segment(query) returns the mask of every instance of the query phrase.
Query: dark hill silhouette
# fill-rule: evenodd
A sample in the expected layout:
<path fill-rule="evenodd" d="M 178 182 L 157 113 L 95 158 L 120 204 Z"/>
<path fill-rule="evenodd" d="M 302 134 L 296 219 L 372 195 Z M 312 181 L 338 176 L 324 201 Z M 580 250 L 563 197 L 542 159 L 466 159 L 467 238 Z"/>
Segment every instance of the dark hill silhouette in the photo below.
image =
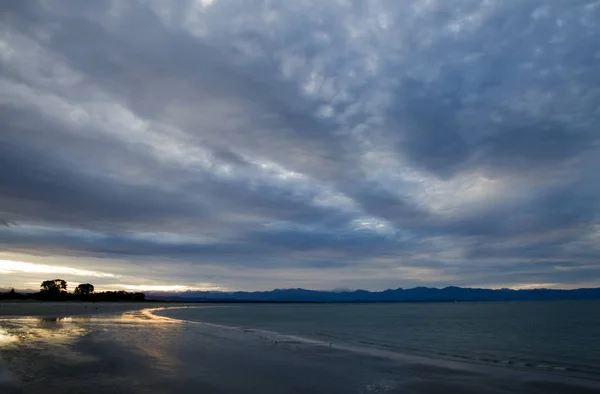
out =
<path fill-rule="evenodd" d="M 379 292 L 373 292 L 364 290 L 346 291 L 320 291 L 301 289 L 277 289 L 270 291 L 244 292 L 192 291 L 177 293 L 155 292 L 148 295 L 149 298 L 157 300 L 181 301 L 258 302 L 405 302 L 450 301 L 506 301 L 529 300 L 573 300 L 600 299 L 600 288 L 585 288 L 570 290 L 544 289 L 531 289 L 526 290 L 466 288 L 452 286 L 441 289 L 437 288 L 419 287 L 408 289 L 390 289 Z"/>

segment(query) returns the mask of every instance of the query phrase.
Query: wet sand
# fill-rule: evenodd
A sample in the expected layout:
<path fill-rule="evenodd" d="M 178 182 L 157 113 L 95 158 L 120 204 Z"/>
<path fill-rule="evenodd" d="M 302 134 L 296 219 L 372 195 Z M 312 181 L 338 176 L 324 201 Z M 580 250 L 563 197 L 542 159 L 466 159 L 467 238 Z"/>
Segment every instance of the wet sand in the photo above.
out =
<path fill-rule="evenodd" d="M 159 316 L 160 311 L 144 309 L 149 304 L 100 304 L 99 309 L 88 312 L 84 305 L 57 305 L 32 303 L 27 306 L 9 306 L 3 303 L 0 308 L 0 392 L 9 394 L 83 392 L 90 393 L 386 393 L 600 393 L 600 379 L 576 379 L 552 374 L 534 373 L 416 357 L 364 348 L 353 348 L 261 331 L 222 327 L 208 324 L 184 322 Z M 59 316 L 65 310 L 70 313 Z"/>
<path fill-rule="evenodd" d="M 28 316 L 47 317 L 66 317 L 92 315 L 121 313 L 129 311 L 140 310 L 146 308 L 152 308 L 168 306 L 176 306 L 179 304 L 173 304 L 146 302 L 101 302 L 97 303 L 85 302 L 49 302 L 27 301 L 0 301 L 0 317 Z"/>

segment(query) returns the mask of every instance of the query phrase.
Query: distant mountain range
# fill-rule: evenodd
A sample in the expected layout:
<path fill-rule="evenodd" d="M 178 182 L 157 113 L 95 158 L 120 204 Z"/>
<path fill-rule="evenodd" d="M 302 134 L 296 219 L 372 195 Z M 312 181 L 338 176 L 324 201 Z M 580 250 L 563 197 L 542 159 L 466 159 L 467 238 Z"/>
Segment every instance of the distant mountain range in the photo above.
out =
<path fill-rule="evenodd" d="M 373 292 L 364 290 L 348 291 L 320 291 L 301 289 L 277 289 L 270 291 L 244 292 L 196 291 L 189 291 L 177 293 L 155 292 L 147 293 L 147 299 L 194 302 L 437 302 L 468 301 L 505 301 L 528 300 L 575 300 L 600 299 L 600 288 L 585 288 L 570 290 L 542 289 L 519 290 L 507 289 L 496 289 L 464 288 L 451 286 L 440 289 L 436 288 L 420 287 L 408 289 L 391 289 L 379 292 Z"/>

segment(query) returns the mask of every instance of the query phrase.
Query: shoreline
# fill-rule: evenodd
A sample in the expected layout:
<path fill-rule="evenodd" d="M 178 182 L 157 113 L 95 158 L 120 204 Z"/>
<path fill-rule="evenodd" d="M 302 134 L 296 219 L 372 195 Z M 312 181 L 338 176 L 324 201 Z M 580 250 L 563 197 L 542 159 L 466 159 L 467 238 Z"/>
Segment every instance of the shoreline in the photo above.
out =
<path fill-rule="evenodd" d="M 65 301 L 10 301 L 8 302 L 4 301 L 0 303 L 0 318 L 11 317 L 65 317 L 92 316 L 96 315 L 101 316 L 108 314 L 115 314 L 155 307 L 162 305 L 162 303 L 145 302 L 101 302 Z"/>

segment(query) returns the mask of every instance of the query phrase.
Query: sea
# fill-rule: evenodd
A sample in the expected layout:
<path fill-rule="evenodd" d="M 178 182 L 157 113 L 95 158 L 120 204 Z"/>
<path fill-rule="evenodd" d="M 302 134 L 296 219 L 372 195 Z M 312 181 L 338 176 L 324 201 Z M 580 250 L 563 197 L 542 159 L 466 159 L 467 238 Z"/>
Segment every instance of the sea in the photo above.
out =
<path fill-rule="evenodd" d="M 517 302 L 480 302 L 352 304 L 249 304 L 203 308 L 170 309 L 156 312 L 160 315 L 190 321 L 203 322 L 248 329 L 255 329 L 319 340 L 330 344 L 372 347 L 401 353 L 476 363 L 486 363 L 509 367 L 586 375 L 600 377 L 600 301 L 573 301 Z"/>
<path fill-rule="evenodd" d="M 401 394 L 595 394 L 600 393 L 600 301 L 497 302 L 337 304 L 219 304 L 121 303 L 0 303 L 0 394 L 56 393 L 118 394 L 236 394 L 369 394 L 378 393 Z"/>

